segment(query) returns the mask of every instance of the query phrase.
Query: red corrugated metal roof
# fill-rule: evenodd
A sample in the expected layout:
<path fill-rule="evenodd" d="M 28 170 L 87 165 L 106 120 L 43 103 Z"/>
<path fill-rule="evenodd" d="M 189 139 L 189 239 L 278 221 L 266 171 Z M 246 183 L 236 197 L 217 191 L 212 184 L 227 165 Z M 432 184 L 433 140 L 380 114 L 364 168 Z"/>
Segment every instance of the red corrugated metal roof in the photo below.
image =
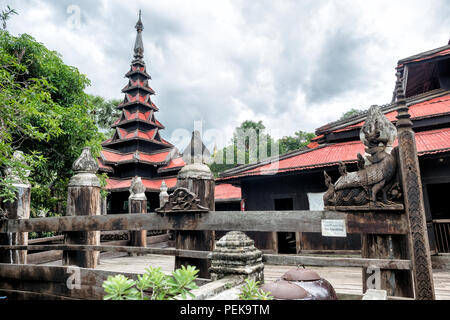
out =
<path fill-rule="evenodd" d="M 157 179 L 153 180 L 142 178 L 143 183 L 146 188 L 146 191 L 159 191 L 161 184 L 164 179 L 167 185 L 169 189 L 175 187 L 178 178 Z M 105 180 L 107 181 L 106 189 L 111 191 L 113 190 L 126 189 L 130 188 L 132 179 L 116 179 L 110 178 Z"/>
<path fill-rule="evenodd" d="M 271 164 L 266 164 L 256 168 L 239 173 L 233 176 L 221 178 L 223 180 L 244 176 L 271 174 L 292 171 L 298 171 L 315 168 L 324 167 L 335 165 L 341 162 L 355 162 L 357 158 L 357 153 L 364 154 L 364 145 L 360 140 L 334 144 L 316 148 L 275 162 Z M 450 128 L 420 132 L 416 133 L 416 142 L 418 154 L 420 155 L 444 152 L 450 151 Z M 396 140 L 394 146 L 398 143 Z"/>
<path fill-rule="evenodd" d="M 444 114 L 450 113 L 450 94 L 448 94 L 443 96 L 436 98 L 412 105 L 409 108 L 409 112 L 411 116 L 411 119 L 416 120 L 422 118 L 433 117 Z M 365 121 L 362 121 L 356 124 L 340 129 L 332 132 L 340 132 L 360 128 L 362 127 Z M 392 111 L 384 115 L 392 122 L 396 122 L 397 111 Z"/>
<path fill-rule="evenodd" d="M 409 111 L 412 119 L 427 118 L 425 117 L 435 116 L 447 113 L 450 113 L 450 94 L 442 97 L 437 98 L 424 102 L 410 106 Z M 345 131 L 357 128 L 361 128 L 364 123 L 364 121 L 357 124 L 349 126 L 345 128 L 334 131 L 334 132 L 338 132 Z M 393 111 L 386 114 L 385 115 L 391 122 L 395 122 L 396 120 L 397 111 Z"/>
<path fill-rule="evenodd" d="M 409 60 L 407 59 L 409 58 L 401 60 L 404 61 L 396 67 L 399 68 L 405 64 L 411 63 L 413 62 L 417 62 L 430 59 L 441 56 L 449 55 L 450 53 L 450 49 L 442 49 L 444 50 L 427 55 L 429 56 L 425 56 L 418 58 Z"/>
<path fill-rule="evenodd" d="M 237 199 L 241 199 L 241 189 L 240 187 L 236 187 L 230 184 L 220 184 L 215 186 L 215 200 L 222 200 Z"/>

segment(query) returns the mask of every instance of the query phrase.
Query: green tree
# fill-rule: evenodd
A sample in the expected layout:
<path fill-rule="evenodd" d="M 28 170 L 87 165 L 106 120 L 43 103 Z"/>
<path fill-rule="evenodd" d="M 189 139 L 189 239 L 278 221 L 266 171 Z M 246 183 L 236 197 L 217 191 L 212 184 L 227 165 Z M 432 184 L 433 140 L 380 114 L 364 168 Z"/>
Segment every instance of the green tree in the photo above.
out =
<path fill-rule="evenodd" d="M 265 127 L 262 121 L 257 122 L 250 120 L 245 120 L 238 128 L 237 126 L 233 133 L 233 137 L 229 145 L 222 149 L 217 151 L 213 156 L 213 160 L 210 166 L 211 171 L 217 176 L 219 172 L 235 167 L 242 164 L 256 163 L 259 161 L 271 156 L 272 145 L 274 141 L 270 135 L 265 133 Z M 232 159 L 228 159 L 227 157 L 232 156 Z"/>
<path fill-rule="evenodd" d="M 353 116 L 362 112 L 363 110 L 353 108 L 343 113 L 339 120 L 341 120 L 349 118 Z"/>
<path fill-rule="evenodd" d="M 291 151 L 299 149 L 305 147 L 310 143 L 311 139 L 315 137 L 315 134 L 313 133 L 301 131 L 294 132 L 294 136 L 287 136 L 280 139 L 279 142 L 280 154 L 284 154 Z"/>
<path fill-rule="evenodd" d="M 9 5 L 7 5 L 7 8 L 1 11 L 0 16 L 0 18 L 3 30 L 6 30 L 7 26 L 7 20 L 9 20 L 12 15 L 16 15 L 18 14 L 16 10 L 9 7 Z"/>
<path fill-rule="evenodd" d="M 105 132 L 108 137 L 111 137 L 114 131 L 111 126 L 117 119 L 121 113 L 117 108 L 121 101 L 120 99 L 111 99 L 107 100 L 100 96 L 88 95 L 89 104 L 91 105 L 91 109 L 89 113 L 93 119 L 98 128 Z"/>
<path fill-rule="evenodd" d="M 223 171 L 230 169 L 242 164 L 242 159 L 246 160 L 244 164 L 255 163 L 272 156 L 272 144 L 278 145 L 278 154 L 283 154 L 287 152 L 299 149 L 308 145 L 315 134 L 302 131 L 295 132 L 294 136 L 287 136 L 275 141 L 270 135 L 265 133 L 265 127 L 262 121 L 255 122 L 251 120 L 243 121 L 240 126 L 236 128 L 233 134 L 233 138 L 228 146 L 215 152 L 212 163 L 209 165 L 211 170 L 216 177 Z M 256 158 L 255 157 L 255 152 L 251 150 L 252 143 L 250 143 L 249 130 L 253 130 L 256 135 Z M 233 155 L 232 160 L 227 159 L 227 155 Z M 253 140 L 253 146 L 255 143 Z"/>
<path fill-rule="evenodd" d="M 96 156 L 101 148 L 101 142 L 104 138 L 89 115 L 89 111 L 93 108 L 84 89 L 90 84 L 89 80 L 74 67 L 65 65 L 57 52 L 49 50 L 26 33 L 16 37 L 3 30 L 0 35 L 0 172 L 7 167 L 16 168 L 20 173 L 27 169 L 32 171 L 29 180 L 32 184 L 32 216 L 40 212 L 46 212 L 50 215 L 64 212 L 68 180 L 73 175 L 72 164 L 79 155 L 84 146 L 90 146 Z M 11 199 L 11 183 L 5 179 L 0 179 L 0 196 L 5 201 Z M 12 160 L 12 155 L 15 150 L 24 151 L 28 166 L 19 161 Z"/>

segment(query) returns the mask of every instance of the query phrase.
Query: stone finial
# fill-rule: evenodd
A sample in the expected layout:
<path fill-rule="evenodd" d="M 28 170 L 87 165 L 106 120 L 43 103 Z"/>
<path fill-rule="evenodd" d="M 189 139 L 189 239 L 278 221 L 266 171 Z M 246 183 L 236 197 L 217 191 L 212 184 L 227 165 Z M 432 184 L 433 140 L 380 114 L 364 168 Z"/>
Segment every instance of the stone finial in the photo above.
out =
<path fill-rule="evenodd" d="M 163 180 L 160 189 L 159 199 L 160 201 L 160 208 L 163 208 L 166 202 L 167 204 L 169 197 L 168 191 L 167 193 L 168 188 L 166 183 L 165 180 Z"/>
<path fill-rule="evenodd" d="M 245 233 L 238 231 L 229 232 L 217 242 L 214 251 L 210 254 L 211 264 L 210 270 L 211 278 L 214 281 L 229 276 L 240 276 L 247 278 L 254 279 L 263 283 L 264 277 L 264 265 L 262 262 L 262 252 L 255 248 L 253 240 L 248 237 Z"/>
<path fill-rule="evenodd" d="M 99 167 L 98 168 L 98 163 L 92 156 L 90 147 L 84 147 L 81 154 L 74 162 L 72 167 L 75 172 L 83 172 L 96 173 Z"/>
<path fill-rule="evenodd" d="M 132 179 L 131 185 L 129 190 L 130 194 L 129 199 L 132 200 L 147 200 L 146 196 L 145 195 L 146 188 L 141 179 L 142 178 L 137 176 Z"/>
<path fill-rule="evenodd" d="M 72 167 L 76 174 L 70 179 L 69 186 L 74 187 L 82 187 L 86 186 L 91 187 L 100 187 L 100 182 L 96 174 L 98 167 L 98 163 L 96 159 L 94 159 L 91 153 L 90 147 L 84 147 L 81 154 L 74 162 Z"/>
<path fill-rule="evenodd" d="M 197 163 L 201 164 L 210 162 L 211 159 L 209 151 L 203 143 L 199 131 L 196 130 L 192 132 L 192 136 L 191 140 L 189 144 L 184 151 L 182 155 L 183 160 L 188 164 L 192 164 Z"/>
<path fill-rule="evenodd" d="M 20 177 L 19 173 L 11 167 L 7 167 L 4 171 L 6 176 L 8 176 L 15 183 L 24 183 Z M 15 151 L 12 158 L 17 161 L 20 162 L 25 163 L 25 159 L 24 155 L 22 151 Z M 30 170 L 24 170 L 23 175 L 26 179 L 30 174 Z"/>

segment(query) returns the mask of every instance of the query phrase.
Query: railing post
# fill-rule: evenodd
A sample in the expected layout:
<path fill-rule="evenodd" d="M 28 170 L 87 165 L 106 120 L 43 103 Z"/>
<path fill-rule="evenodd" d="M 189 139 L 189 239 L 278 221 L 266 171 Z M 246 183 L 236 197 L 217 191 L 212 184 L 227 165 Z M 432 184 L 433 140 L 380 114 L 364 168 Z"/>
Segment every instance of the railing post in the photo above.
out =
<path fill-rule="evenodd" d="M 214 211 L 215 207 L 214 199 L 215 183 L 214 177 L 208 166 L 203 163 L 207 150 L 202 143 L 199 132 L 195 131 L 192 135 L 192 139 L 190 143 L 183 154 L 183 159 L 187 164 L 178 174 L 177 179 L 177 187 L 183 187 L 194 193 L 200 201 L 200 205 L 209 209 L 210 211 Z M 214 247 L 215 231 L 174 231 L 176 248 L 180 249 L 206 251 L 212 251 Z M 200 259 L 176 257 L 175 262 L 175 268 L 179 268 L 183 265 L 190 265 L 195 266 L 200 270 L 199 277 L 205 278 L 209 278 L 209 272 L 210 262 L 206 259 Z M 197 215 L 197 213 L 186 213 L 190 215 Z"/>
<path fill-rule="evenodd" d="M 100 182 L 96 174 L 98 167 L 97 161 L 92 156 L 89 148 L 84 148 L 79 158 L 73 163 L 73 169 L 76 173 L 70 180 L 68 188 L 67 211 L 66 216 L 100 215 L 101 198 L 100 193 Z M 63 258 L 64 265 L 74 265 L 86 268 L 95 268 L 97 264 L 99 255 L 99 251 L 63 251 Z M 65 244 L 75 244 L 100 245 L 100 231 L 72 231 L 65 233 Z"/>
<path fill-rule="evenodd" d="M 408 297 L 413 298 L 414 294 L 412 278 L 412 274 L 410 270 L 395 270 L 381 269 L 374 267 L 362 267 L 363 293 L 370 289 L 385 290 L 389 296 Z M 369 234 L 362 233 L 361 238 L 362 243 L 361 252 L 362 258 L 381 259 L 408 259 L 408 237 L 404 235 L 391 235 Z M 381 211 L 375 214 L 383 214 Z"/>
<path fill-rule="evenodd" d="M 397 120 L 399 157 L 401 184 L 403 189 L 405 210 L 409 220 L 410 238 L 409 244 L 412 263 L 415 292 L 415 299 L 420 300 L 434 300 L 435 297 L 429 241 L 428 237 L 419 164 L 414 131 L 412 129 L 412 122 L 410 119 L 409 108 L 406 103 L 400 71 L 398 72 L 396 88 L 397 96 Z"/>
<path fill-rule="evenodd" d="M 16 188 L 15 199 L 13 202 L 7 202 L 4 204 L 6 216 L 9 219 L 29 219 L 30 215 L 31 189 L 30 184 L 22 181 L 10 168 L 4 171 L 13 181 L 12 185 Z M 27 264 L 27 250 L 8 250 L 0 254 L 0 262 L 4 263 L 21 264 Z M 28 232 L 19 232 L 17 233 L 0 234 L 0 244 L 11 245 L 28 245 Z M 23 160 L 23 155 L 21 151 L 16 151 L 13 156 L 14 158 Z"/>
<path fill-rule="evenodd" d="M 130 189 L 129 204 L 129 213 L 143 214 L 147 214 L 147 199 L 145 195 L 145 191 L 146 189 L 140 177 L 135 177 L 132 181 Z M 147 230 L 140 230 L 138 231 L 131 231 L 131 246 L 143 247 L 147 246 Z M 142 255 L 141 253 L 136 255 Z"/>

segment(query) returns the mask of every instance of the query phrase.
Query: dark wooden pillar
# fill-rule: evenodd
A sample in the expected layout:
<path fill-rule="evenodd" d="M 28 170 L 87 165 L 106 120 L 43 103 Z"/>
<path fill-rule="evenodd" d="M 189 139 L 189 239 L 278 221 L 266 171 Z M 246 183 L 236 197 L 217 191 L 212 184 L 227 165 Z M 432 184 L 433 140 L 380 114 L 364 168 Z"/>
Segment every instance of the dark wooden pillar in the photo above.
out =
<path fill-rule="evenodd" d="M 132 184 L 130 189 L 129 206 L 129 213 L 138 214 L 147 214 L 147 199 L 145 195 L 145 187 L 142 182 L 140 177 L 136 177 L 132 179 Z M 147 230 L 140 230 L 138 231 L 130 231 L 131 238 L 130 245 L 140 247 L 147 247 Z M 143 255 L 141 254 L 135 254 L 138 255 Z"/>
<path fill-rule="evenodd" d="M 388 296 L 409 297 L 413 299 L 414 295 L 412 279 L 412 274 L 410 270 L 392 270 L 372 268 L 363 268 L 362 272 L 363 284 L 363 294 L 368 289 L 377 289 L 386 290 Z M 367 234 L 362 234 L 361 241 L 362 245 L 361 250 L 361 255 L 363 258 L 382 259 L 408 259 L 409 253 L 408 237 L 405 235 L 389 235 Z M 380 212 L 379 214 L 384 214 Z"/>
<path fill-rule="evenodd" d="M 400 71 L 398 72 L 396 89 L 397 97 L 397 119 L 398 141 L 400 172 L 402 189 L 403 190 L 405 210 L 409 220 L 410 234 L 409 244 L 410 250 L 410 257 L 412 262 L 415 291 L 415 298 L 419 300 L 431 300 L 435 299 L 429 241 L 427 231 L 426 221 L 420 172 L 415 139 L 415 135 L 412 129 L 412 124 L 409 113 L 409 109 L 406 103 Z"/>
<path fill-rule="evenodd" d="M 14 202 L 5 202 L 4 205 L 5 212 L 8 219 L 28 219 L 30 218 L 31 186 L 27 183 L 23 183 L 19 177 L 10 170 L 8 168 L 5 173 L 13 180 L 12 186 L 16 189 Z M 0 263 L 27 264 L 27 250 L 7 250 L 0 253 Z M 0 244 L 7 245 L 28 245 L 28 232 L 20 232 L 16 233 L 0 234 Z M 23 158 L 23 154 L 19 151 L 15 151 L 14 158 Z"/>
<path fill-rule="evenodd" d="M 98 168 L 97 162 L 92 156 L 89 148 L 84 148 L 79 158 L 74 162 L 73 169 L 76 173 L 71 179 L 68 188 L 67 211 L 66 216 L 89 215 L 100 215 L 101 208 L 100 189 L 100 182 L 96 175 Z M 99 255 L 99 251 L 63 251 L 63 261 L 64 265 L 73 265 L 86 268 L 95 268 L 97 264 Z M 65 233 L 65 244 L 75 244 L 100 245 L 100 231 L 76 231 Z"/>
<path fill-rule="evenodd" d="M 183 155 L 183 159 L 188 163 L 178 174 L 177 187 L 183 187 L 196 194 L 202 206 L 207 207 L 211 212 L 215 210 L 214 194 L 215 188 L 215 182 L 214 177 L 207 165 L 203 164 L 203 158 L 206 154 L 205 149 L 198 132 L 193 132 L 192 139 L 190 144 L 186 149 Z M 176 248 L 181 249 L 205 251 L 211 251 L 214 249 L 215 231 L 177 231 L 174 233 L 175 237 Z M 179 268 L 183 265 L 190 265 L 195 266 L 200 270 L 199 277 L 204 278 L 209 278 L 210 261 L 207 259 L 200 259 L 176 257 L 175 262 L 175 268 Z"/>

